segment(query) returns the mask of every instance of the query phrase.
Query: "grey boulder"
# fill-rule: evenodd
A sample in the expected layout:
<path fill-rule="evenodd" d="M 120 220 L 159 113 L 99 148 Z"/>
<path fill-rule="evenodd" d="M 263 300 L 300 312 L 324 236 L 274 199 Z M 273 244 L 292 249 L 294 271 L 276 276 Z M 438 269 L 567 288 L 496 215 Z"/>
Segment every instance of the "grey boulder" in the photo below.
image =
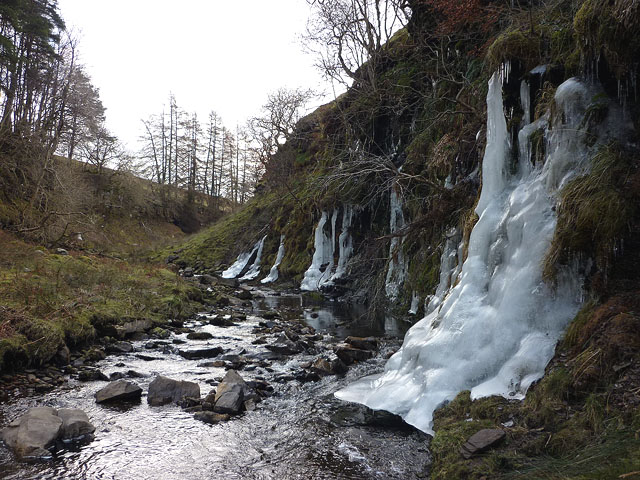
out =
<path fill-rule="evenodd" d="M 143 390 L 135 383 L 121 379 L 110 383 L 105 387 L 97 392 L 95 393 L 96 403 L 103 403 L 115 401 L 132 400 L 140 399 Z"/>
<path fill-rule="evenodd" d="M 155 406 L 164 405 L 170 403 L 177 403 L 186 397 L 193 398 L 200 398 L 200 389 L 199 385 L 193 382 L 175 380 L 162 376 L 158 376 L 150 383 L 147 400 L 150 405 Z"/>
<path fill-rule="evenodd" d="M 16 419 L 0 432 L 0 438 L 15 452 L 18 457 L 29 458 L 45 458 L 51 456 L 50 449 L 54 447 L 57 440 L 69 441 L 87 437 L 95 431 L 95 427 L 91 424 L 87 416 L 83 411 L 76 409 L 64 409 L 56 410 L 50 407 L 36 407 L 31 409 L 24 415 Z"/>

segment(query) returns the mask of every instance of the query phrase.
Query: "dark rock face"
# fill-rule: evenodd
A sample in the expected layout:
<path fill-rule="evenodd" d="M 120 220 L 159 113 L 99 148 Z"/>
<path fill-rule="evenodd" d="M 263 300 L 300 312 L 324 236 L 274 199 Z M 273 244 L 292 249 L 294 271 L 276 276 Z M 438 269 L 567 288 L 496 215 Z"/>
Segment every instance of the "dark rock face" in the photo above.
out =
<path fill-rule="evenodd" d="M 211 347 L 207 348 L 184 350 L 180 350 L 179 353 L 181 356 L 187 359 L 197 359 L 210 358 L 215 357 L 223 353 L 225 351 L 220 347 Z"/>
<path fill-rule="evenodd" d="M 116 401 L 131 400 L 139 400 L 142 394 L 142 389 L 137 384 L 121 379 L 109 384 L 95 394 L 96 402 L 101 403 Z"/>
<path fill-rule="evenodd" d="M 29 410 L 26 414 L 10 423 L 0 434 L 0 438 L 20 457 L 35 458 L 45 458 L 51 456 L 49 449 L 55 446 L 57 440 L 73 440 L 89 436 L 95 431 L 95 427 L 91 424 L 87 416 L 83 411 L 75 409 L 64 409 L 58 410 L 48 407 L 37 407 Z"/>
<path fill-rule="evenodd" d="M 461 453 L 464 458 L 468 459 L 475 454 L 484 452 L 497 444 L 504 439 L 506 435 L 504 431 L 499 429 L 483 429 L 478 432 L 469 438 L 465 444 L 461 448 Z"/>
<path fill-rule="evenodd" d="M 164 405 L 168 403 L 177 403 L 186 397 L 193 398 L 200 398 L 200 389 L 199 385 L 193 382 L 175 380 L 162 376 L 158 376 L 150 383 L 147 400 L 150 405 L 155 406 Z"/>

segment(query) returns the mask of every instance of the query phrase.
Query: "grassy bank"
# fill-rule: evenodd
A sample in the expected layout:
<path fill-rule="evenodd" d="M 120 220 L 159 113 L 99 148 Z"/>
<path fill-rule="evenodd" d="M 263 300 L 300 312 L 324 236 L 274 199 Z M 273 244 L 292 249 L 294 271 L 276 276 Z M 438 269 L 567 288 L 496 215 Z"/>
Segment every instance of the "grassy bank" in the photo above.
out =
<path fill-rule="evenodd" d="M 160 265 L 130 262 L 72 251 L 66 256 L 23 241 L 0 230 L 0 371 L 40 365 L 50 360 L 65 343 L 70 349 L 79 349 L 96 341 L 96 328 L 104 330 L 105 326 L 121 325 L 134 319 L 149 319 L 154 326 L 162 326 L 172 318 L 186 318 L 197 311 L 203 299 L 201 290 Z"/>

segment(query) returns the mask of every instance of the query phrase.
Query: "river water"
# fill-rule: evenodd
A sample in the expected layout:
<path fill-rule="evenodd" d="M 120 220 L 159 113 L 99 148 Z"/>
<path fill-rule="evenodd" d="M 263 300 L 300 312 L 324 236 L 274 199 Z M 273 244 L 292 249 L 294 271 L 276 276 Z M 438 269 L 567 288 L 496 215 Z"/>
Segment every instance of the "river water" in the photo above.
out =
<path fill-rule="evenodd" d="M 400 346 L 401 338 L 409 324 L 389 318 L 370 319 L 365 313 L 336 302 L 309 302 L 296 295 L 272 296 L 267 292 L 265 297 L 252 302 L 253 306 L 246 308 L 247 320 L 226 328 L 209 325 L 206 317 L 199 317 L 186 326 L 213 334 L 214 339 L 203 341 L 186 340 L 185 334 L 171 336 L 187 342 L 186 346 L 221 346 L 230 352 L 249 356 L 267 352 L 263 345 L 252 345 L 257 336 L 251 331 L 263 320 L 260 314 L 275 308 L 288 318 L 302 318 L 327 338 L 326 347 L 348 335 L 374 335 L 384 339 L 376 357 L 351 367 L 346 375 L 325 377 L 317 382 L 300 383 L 289 377 L 319 355 L 301 354 L 274 361 L 269 367 L 239 372 L 246 380 L 264 379 L 274 387 L 274 395 L 259 404 L 256 410 L 215 426 L 201 423 L 177 406 L 149 407 L 144 393 L 141 403 L 115 406 L 96 405 L 93 394 L 108 383 L 101 381 L 82 383 L 70 379 L 67 385 L 42 396 L 18 399 L 0 406 L 0 428 L 33 406 L 83 408 L 97 428 L 94 441 L 73 451 L 59 451 L 51 461 L 32 464 L 17 461 L 4 446 L 0 446 L 0 479 L 7 479 L 273 479 L 347 479 L 426 478 L 429 461 L 428 436 L 388 416 L 373 413 L 365 408 L 335 400 L 333 393 L 359 377 L 382 370 L 386 356 Z M 133 354 L 111 356 L 95 365 L 105 374 L 133 370 L 144 376 L 135 380 L 146 391 L 150 382 L 157 375 L 197 382 L 203 395 L 225 374 L 224 368 L 198 367 L 205 360 L 186 360 L 176 353 L 145 349 L 144 341 L 134 343 L 136 350 Z M 144 354 L 145 360 L 135 355 Z"/>

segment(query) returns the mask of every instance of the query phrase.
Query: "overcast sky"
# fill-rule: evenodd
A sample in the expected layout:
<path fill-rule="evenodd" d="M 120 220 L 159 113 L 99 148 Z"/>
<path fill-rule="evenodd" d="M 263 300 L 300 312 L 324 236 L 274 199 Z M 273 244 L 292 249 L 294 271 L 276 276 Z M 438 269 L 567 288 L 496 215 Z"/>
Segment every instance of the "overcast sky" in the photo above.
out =
<path fill-rule="evenodd" d="M 297 38 L 304 30 L 310 10 L 305 0 L 246 0 L 240 1 L 218 0 L 59 0 L 59 7 L 68 28 L 75 31 L 80 39 L 81 62 L 85 64 L 107 110 L 107 122 L 110 129 L 133 150 L 137 149 L 136 141 L 142 130 L 141 119 L 162 111 L 170 92 L 174 92 L 179 106 L 188 111 L 196 111 L 203 123 L 212 108 L 220 115 L 227 127 L 232 128 L 258 112 L 269 92 L 281 87 L 307 87 L 331 92 L 313 65 L 313 59 L 302 52 Z"/>

